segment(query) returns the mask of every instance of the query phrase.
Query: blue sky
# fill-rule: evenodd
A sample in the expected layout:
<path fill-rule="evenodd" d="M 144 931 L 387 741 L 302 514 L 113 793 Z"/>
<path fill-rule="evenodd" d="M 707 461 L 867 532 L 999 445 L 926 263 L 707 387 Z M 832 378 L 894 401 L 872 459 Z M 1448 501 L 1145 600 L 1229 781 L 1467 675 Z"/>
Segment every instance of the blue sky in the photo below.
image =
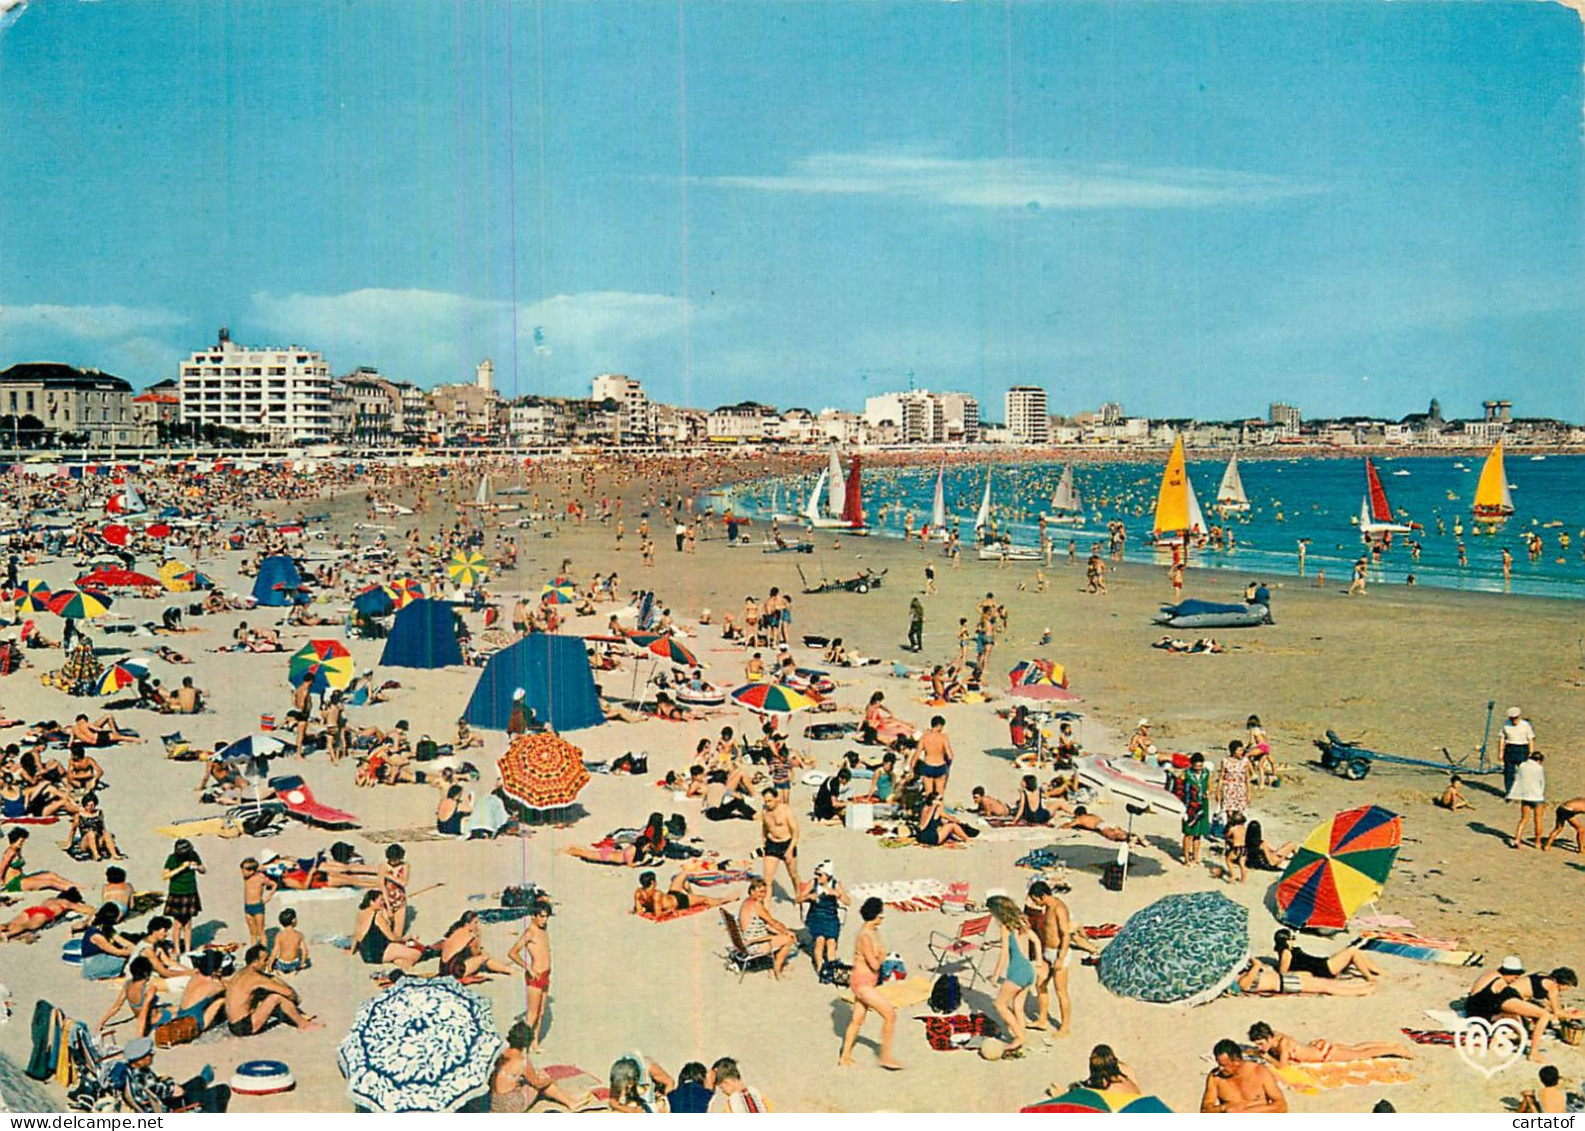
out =
<path fill-rule="evenodd" d="M 101 367 L 143 385 L 166 376 L 225 324 L 242 343 L 300 343 L 324 350 L 337 373 L 364 363 L 424 385 L 465 378 L 489 354 L 505 393 L 585 394 L 595 372 L 627 371 L 659 398 L 706 406 L 751 397 L 782 405 L 861 407 L 863 395 L 907 385 L 972 391 L 997 418 L 1007 384 L 1043 383 L 1060 412 L 1120 399 L 1131 413 L 1212 417 L 1259 414 L 1276 398 L 1318 413 L 1418 411 L 1435 394 L 1449 413 L 1474 414 L 1484 396 L 1512 398 L 1519 413 L 1585 419 L 1585 255 L 1582 250 L 1582 28 L 1578 15 L 1552 3 L 684 3 L 196 2 L 35 0 L 0 20 L 0 364 L 42 357 Z"/>

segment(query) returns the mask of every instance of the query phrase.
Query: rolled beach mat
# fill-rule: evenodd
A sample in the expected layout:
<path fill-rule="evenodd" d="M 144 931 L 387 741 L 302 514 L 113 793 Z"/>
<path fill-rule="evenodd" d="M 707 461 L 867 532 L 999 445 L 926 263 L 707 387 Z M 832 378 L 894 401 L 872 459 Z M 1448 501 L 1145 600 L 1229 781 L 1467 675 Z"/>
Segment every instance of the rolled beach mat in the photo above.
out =
<path fill-rule="evenodd" d="M 262 1059 L 247 1061 L 239 1064 L 229 1082 L 229 1087 L 234 1094 L 257 1096 L 272 1095 L 294 1090 L 296 1085 L 290 1069 L 283 1061 Z"/>

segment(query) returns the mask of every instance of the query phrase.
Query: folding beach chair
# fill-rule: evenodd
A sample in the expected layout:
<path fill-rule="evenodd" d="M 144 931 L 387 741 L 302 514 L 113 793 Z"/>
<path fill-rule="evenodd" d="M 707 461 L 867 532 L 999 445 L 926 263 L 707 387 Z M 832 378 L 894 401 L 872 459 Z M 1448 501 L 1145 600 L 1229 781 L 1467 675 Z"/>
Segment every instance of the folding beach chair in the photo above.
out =
<path fill-rule="evenodd" d="M 995 948 L 989 943 L 989 930 L 993 916 L 986 914 L 962 920 L 955 935 L 933 930 L 927 941 L 927 948 L 935 964 L 934 968 L 937 973 L 944 973 L 949 965 L 956 965 L 956 972 L 967 977 L 966 988 L 972 989 L 978 980 L 989 980 L 979 968 L 980 957 Z"/>
<path fill-rule="evenodd" d="M 774 961 L 774 952 L 769 939 L 756 940 L 752 943 L 746 943 L 737 920 L 729 910 L 723 907 L 719 909 L 729 940 L 728 946 L 722 956 L 728 969 L 738 973 L 740 983 L 750 971 L 771 969 Z"/>

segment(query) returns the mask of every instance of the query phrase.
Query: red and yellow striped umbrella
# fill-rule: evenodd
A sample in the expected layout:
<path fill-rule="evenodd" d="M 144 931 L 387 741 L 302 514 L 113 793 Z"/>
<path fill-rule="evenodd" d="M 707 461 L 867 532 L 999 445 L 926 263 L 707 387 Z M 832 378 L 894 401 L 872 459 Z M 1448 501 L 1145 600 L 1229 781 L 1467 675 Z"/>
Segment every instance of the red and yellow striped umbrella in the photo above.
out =
<path fill-rule="evenodd" d="M 399 609 L 412 602 L 423 598 L 425 594 L 420 582 L 409 576 L 404 576 L 392 580 L 387 587 L 391 595 L 394 607 Z"/>

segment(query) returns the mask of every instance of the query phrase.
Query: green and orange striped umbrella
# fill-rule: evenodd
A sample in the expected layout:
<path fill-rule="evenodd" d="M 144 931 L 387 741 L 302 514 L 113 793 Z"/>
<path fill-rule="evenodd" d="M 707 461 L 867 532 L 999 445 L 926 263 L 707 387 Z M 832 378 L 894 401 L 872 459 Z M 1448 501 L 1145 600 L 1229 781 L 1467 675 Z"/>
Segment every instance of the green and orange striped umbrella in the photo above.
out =
<path fill-rule="evenodd" d="M 1373 804 L 1339 813 L 1316 828 L 1303 842 L 1278 883 L 1276 898 L 1281 919 L 1290 926 L 1341 929 L 1358 909 L 1379 896 L 1396 859 L 1402 840 L 1401 817 Z"/>

